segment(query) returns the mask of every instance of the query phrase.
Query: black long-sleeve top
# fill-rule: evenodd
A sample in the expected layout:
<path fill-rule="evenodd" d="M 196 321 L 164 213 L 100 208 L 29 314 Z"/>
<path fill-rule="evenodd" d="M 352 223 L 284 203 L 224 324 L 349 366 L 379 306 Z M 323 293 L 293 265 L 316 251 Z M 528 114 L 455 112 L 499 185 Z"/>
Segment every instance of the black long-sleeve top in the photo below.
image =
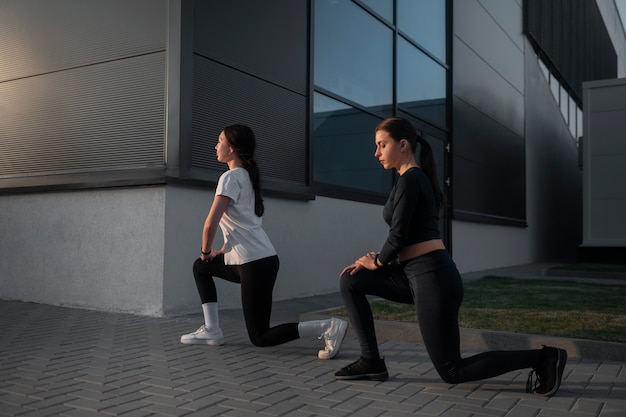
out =
<path fill-rule="evenodd" d="M 418 168 L 409 168 L 403 175 L 399 176 L 391 191 L 383 210 L 383 218 L 390 227 L 388 236 L 379 254 L 379 260 L 382 264 L 386 264 L 395 259 L 402 248 L 420 242 L 440 238 L 438 226 L 439 215 L 434 193 L 430 181 L 422 169 Z"/>

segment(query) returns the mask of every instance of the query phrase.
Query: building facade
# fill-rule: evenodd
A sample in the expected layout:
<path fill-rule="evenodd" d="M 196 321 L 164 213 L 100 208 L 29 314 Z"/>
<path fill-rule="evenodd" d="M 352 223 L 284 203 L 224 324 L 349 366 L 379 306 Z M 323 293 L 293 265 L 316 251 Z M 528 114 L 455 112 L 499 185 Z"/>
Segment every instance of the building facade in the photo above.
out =
<path fill-rule="evenodd" d="M 374 157 L 373 129 L 382 118 L 397 115 L 409 118 L 435 150 L 439 179 L 450 200 L 439 221 L 443 236 L 462 272 L 548 260 L 574 258 L 582 237 L 582 177 L 578 162 L 578 138 L 582 132 L 582 82 L 626 75 L 624 29 L 613 21 L 616 6 L 612 1 L 430 0 L 271 0 L 265 1 L 149 0 L 117 1 L 44 0 L 0 1 L 0 294 L 2 298 L 152 315 L 183 314 L 197 310 L 199 302 L 190 268 L 199 250 L 202 225 L 211 203 L 216 180 L 226 167 L 217 162 L 213 148 L 221 128 L 232 123 L 247 123 L 256 132 L 266 207 L 263 224 L 280 254 L 281 268 L 275 291 L 276 300 L 338 291 L 338 271 L 364 252 L 380 249 L 387 233 L 381 211 L 394 174 L 383 170 Z M 541 21 L 561 21 L 564 14 L 577 17 L 582 37 L 545 38 Z M 583 51 L 602 51 L 588 72 L 573 72 L 590 58 L 587 54 L 556 57 L 553 47 L 569 47 L 585 38 L 594 39 Z M 218 281 L 221 307 L 239 306 L 238 286 Z M 560 33 L 575 33 L 564 26 Z"/>

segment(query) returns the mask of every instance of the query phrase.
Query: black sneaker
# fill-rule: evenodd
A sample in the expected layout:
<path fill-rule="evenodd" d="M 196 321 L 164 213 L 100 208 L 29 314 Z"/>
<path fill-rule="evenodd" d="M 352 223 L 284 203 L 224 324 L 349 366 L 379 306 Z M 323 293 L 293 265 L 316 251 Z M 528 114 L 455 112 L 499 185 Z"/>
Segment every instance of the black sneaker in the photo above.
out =
<path fill-rule="evenodd" d="M 388 379 L 388 372 L 383 358 L 375 359 L 366 359 L 361 357 L 359 360 L 341 369 L 335 373 L 335 379 L 340 380 L 365 380 L 384 381 Z"/>
<path fill-rule="evenodd" d="M 526 391 L 550 397 L 556 393 L 559 388 L 567 359 L 567 353 L 565 350 L 546 346 L 544 345 L 542 349 L 543 353 L 545 359 L 535 368 L 529 372 L 529 374 L 526 386 Z M 532 382 L 534 372 L 536 374 L 535 383 Z"/>

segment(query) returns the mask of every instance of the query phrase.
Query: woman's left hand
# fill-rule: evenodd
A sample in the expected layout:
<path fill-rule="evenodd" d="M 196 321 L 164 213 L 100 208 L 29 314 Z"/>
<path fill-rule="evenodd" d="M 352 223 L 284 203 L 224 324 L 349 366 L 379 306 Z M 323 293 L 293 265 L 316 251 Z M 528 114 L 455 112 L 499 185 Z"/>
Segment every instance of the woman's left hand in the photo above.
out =
<path fill-rule="evenodd" d="M 350 275 L 354 275 L 363 269 L 374 270 L 378 268 L 375 262 L 377 253 L 375 252 L 370 252 L 356 260 L 354 263 L 344 268 L 339 276 L 343 276 L 347 271 Z"/>

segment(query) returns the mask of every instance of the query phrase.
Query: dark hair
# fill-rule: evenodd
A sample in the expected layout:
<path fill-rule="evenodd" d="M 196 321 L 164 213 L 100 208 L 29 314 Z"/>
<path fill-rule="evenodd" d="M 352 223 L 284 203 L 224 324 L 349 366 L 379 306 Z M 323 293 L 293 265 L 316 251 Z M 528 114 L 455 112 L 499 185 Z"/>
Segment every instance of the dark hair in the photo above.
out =
<path fill-rule="evenodd" d="M 247 126 L 239 124 L 233 124 L 222 129 L 229 144 L 241 159 L 243 166 L 248 172 L 251 180 L 255 195 L 255 214 L 260 218 L 264 212 L 264 205 L 261 193 L 260 174 L 258 165 L 254 158 L 254 153 L 256 145 L 256 140 L 253 130 Z"/>
<path fill-rule="evenodd" d="M 395 141 L 400 142 L 403 138 L 409 142 L 412 152 L 416 154 L 418 144 L 420 147 L 419 164 L 426 174 L 430 181 L 435 195 L 436 203 L 439 209 L 445 205 L 446 199 L 437 181 L 436 166 L 431 146 L 419 135 L 411 122 L 406 119 L 399 117 L 392 117 L 384 120 L 376 127 L 376 131 L 382 130 L 388 133 Z"/>

